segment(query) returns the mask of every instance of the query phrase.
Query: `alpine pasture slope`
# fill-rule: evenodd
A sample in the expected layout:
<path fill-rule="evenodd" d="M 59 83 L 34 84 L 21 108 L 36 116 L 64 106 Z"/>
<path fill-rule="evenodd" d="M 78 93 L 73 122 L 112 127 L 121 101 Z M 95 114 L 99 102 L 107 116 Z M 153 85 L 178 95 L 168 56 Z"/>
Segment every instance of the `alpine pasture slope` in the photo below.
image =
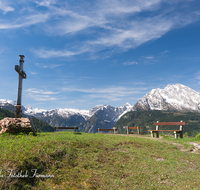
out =
<path fill-rule="evenodd" d="M 59 133 L 40 133 L 36 136 L 22 135 L 15 136 L 11 135 L 6 135 L 0 136 L 1 147 L 0 148 L 0 164 L 1 168 L 0 187 L 4 189 L 57 189 L 61 190 L 68 189 L 146 189 L 198 189 L 200 184 L 199 180 L 200 176 L 199 150 L 195 152 L 193 145 L 188 143 L 189 140 L 193 142 L 198 143 L 197 139 L 172 139 L 169 137 L 155 140 L 149 139 L 151 137 L 140 138 L 135 135 L 113 135 L 82 133 L 61 132 Z M 12 176 L 8 176 L 12 169 Z"/>

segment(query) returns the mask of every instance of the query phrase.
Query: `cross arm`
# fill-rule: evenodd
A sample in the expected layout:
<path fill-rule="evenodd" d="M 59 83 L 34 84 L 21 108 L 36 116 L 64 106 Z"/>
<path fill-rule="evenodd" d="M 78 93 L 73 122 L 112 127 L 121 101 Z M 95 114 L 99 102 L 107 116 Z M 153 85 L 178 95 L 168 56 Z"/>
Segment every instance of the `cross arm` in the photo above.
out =
<path fill-rule="evenodd" d="M 21 68 L 19 65 L 15 65 L 15 66 L 16 73 L 17 71 L 20 76 L 21 74 L 23 78 L 26 79 L 26 74 Z"/>

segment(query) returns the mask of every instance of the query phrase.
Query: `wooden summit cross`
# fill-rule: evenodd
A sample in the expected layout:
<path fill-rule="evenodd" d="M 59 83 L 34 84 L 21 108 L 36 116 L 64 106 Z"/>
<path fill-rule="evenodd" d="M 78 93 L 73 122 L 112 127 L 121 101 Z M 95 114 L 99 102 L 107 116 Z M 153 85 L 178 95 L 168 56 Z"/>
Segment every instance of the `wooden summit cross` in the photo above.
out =
<path fill-rule="evenodd" d="M 22 92 L 22 80 L 23 78 L 26 79 L 26 74 L 23 70 L 23 65 L 25 56 L 23 55 L 19 55 L 19 65 L 15 65 L 15 69 L 18 73 L 19 74 L 18 85 L 18 89 L 17 104 L 15 108 L 15 118 L 21 118 L 22 116 L 21 102 Z"/>

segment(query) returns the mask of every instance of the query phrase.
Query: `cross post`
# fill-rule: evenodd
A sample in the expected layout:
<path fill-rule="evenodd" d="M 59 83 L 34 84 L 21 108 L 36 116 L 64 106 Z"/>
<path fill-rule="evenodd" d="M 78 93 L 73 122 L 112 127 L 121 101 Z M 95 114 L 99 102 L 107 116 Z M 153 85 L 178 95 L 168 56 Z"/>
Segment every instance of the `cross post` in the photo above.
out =
<path fill-rule="evenodd" d="M 18 83 L 18 89 L 17 104 L 15 108 L 15 118 L 21 118 L 22 116 L 21 102 L 22 92 L 22 80 L 23 78 L 26 79 L 26 74 L 23 70 L 23 65 L 25 56 L 23 55 L 19 55 L 19 65 L 15 65 L 15 69 L 17 73 L 18 71 L 19 76 Z"/>

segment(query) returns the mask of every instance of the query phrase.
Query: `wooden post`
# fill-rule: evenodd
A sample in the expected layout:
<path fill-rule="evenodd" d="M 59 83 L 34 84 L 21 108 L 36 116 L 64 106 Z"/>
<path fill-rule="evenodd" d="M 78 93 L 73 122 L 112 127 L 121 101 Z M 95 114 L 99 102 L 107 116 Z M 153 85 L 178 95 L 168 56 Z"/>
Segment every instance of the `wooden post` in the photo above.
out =
<path fill-rule="evenodd" d="M 175 139 L 177 139 L 177 133 L 178 132 L 174 131 Z"/>
<path fill-rule="evenodd" d="M 115 130 L 116 128 L 114 126 L 113 130 L 114 128 L 114 133 L 115 135 Z"/>
<path fill-rule="evenodd" d="M 127 125 L 127 134 L 129 134 L 129 127 Z"/>
<path fill-rule="evenodd" d="M 156 138 L 159 138 L 159 132 L 157 131 L 156 134 Z M 159 126 L 157 124 L 156 126 L 156 130 L 158 130 L 159 130 Z M 159 121 L 156 122 L 159 123 Z"/>
<path fill-rule="evenodd" d="M 21 102 L 22 92 L 22 80 L 23 78 L 26 79 L 26 74 L 23 70 L 24 57 L 26 56 L 23 55 L 19 55 L 20 59 L 19 57 L 19 65 L 15 65 L 15 69 L 18 73 L 19 74 L 18 83 L 18 89 L 17 104 L 15 108 L 15 118 L 21 118 L 22 116 Z"/>
<path fill-rule="evenodd" d="M 140 130 L 138 125 L 137 128 L 138 135 L 140 135 Z"/>
<path fill-rule="evenodd" d="M 99 132 L 99 127 L 98 129 L 98 134 Z"/>
<path fill-rule="evenodd" d="M 74 134 L 76 131 L 76 127 L 74 125 Z"/>
<path fill-rule="evenodd" d="M 184 126 L 180 125 L 180 138 L 183 138 L 183 127 Z M 181 122 L 182 122 L 182 121 L 181 120 Z"/>
<path fill-rule="evenodd" d="M 154 136 L 153 132 L 151 131 L 150 130 L 151 134 L 152 139 Z"/>
<path fill-rule="evenodd" d="M 157 124 L 156 126 L 156 130 L 158 130 L 159 126 Z M 159 123 L 159 121 L 156 122 Z"/>

